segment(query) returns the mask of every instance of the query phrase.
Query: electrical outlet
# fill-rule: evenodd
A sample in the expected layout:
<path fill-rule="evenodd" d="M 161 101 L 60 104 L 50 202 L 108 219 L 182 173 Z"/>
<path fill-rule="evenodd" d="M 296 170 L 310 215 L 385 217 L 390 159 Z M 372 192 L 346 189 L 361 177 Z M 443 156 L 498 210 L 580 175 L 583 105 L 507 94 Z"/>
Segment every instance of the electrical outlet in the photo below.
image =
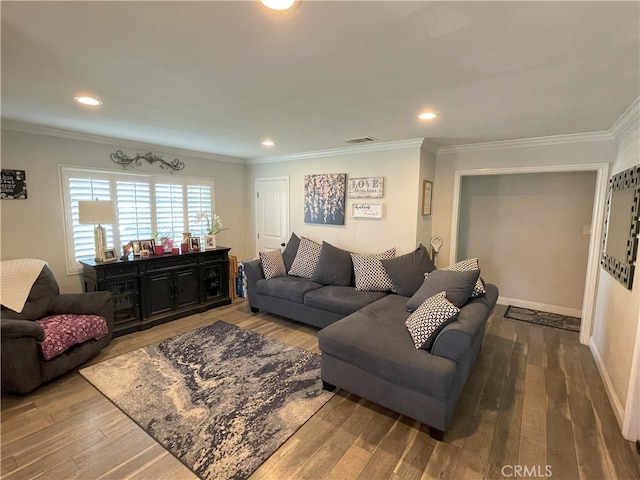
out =
<path fill-rule="evenodd" d="M 583 226 L 583 234 L 586 235 L 590 235 L 591 233 L 591 227 L 590 225 L 587 225 Z"/>

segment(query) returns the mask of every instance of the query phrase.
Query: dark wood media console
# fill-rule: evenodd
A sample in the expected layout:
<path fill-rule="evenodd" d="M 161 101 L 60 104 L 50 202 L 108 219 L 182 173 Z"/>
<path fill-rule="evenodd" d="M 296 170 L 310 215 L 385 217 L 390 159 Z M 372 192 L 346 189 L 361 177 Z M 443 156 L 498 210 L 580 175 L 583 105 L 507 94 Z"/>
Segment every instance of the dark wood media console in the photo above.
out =
<path fill-rule="evenodd" d="M 176 255 L 153 256 L 133 260 L 98 263 L 91 261 L 82 261 L 85 291 L 111 291 L 115 297 L 114 337 L 120 336 L 220 306 L 231 303 L 229 288 L 229 248 L 219 247 L 214 250 Z"/>

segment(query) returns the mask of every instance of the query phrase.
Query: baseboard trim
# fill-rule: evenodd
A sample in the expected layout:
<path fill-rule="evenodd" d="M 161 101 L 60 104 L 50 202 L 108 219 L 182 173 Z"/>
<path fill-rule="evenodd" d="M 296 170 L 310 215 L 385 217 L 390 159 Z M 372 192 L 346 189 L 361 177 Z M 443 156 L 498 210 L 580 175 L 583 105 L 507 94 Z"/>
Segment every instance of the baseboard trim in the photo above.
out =
<path fill-rule="evenodd" d="M 614 389 L 613 384 L 604 361 L 593 339 L 592 339 L 589 345 L 591 351 L 602 380 L 615 416 L 619 426 L 622 432 L 624 414 L 624 409 Z"/>
<path fill-rule="evenodd" d="M 497 302 L 502 305 L 512 305 L 518 307 L 525 308 L 547 312 L 556 314 L 582 318 L 582 310 L 578 309 L 554 305 L 546 304 L 524 300 L 504 297 L 500 296 Z"/>

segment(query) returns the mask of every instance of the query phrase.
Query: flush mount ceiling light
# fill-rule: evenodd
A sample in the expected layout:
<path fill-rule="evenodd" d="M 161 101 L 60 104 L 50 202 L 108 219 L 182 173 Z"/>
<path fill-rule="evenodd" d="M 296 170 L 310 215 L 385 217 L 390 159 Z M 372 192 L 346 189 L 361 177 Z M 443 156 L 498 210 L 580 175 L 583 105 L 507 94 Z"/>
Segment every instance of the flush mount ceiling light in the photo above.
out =
<path fill-rule="evenodd" d="M 293 7 L 299 0 L 260 0 L 262 4 L 271 9 L 280 11 L 287 10 Z"/>
<path fill-rule="evenodd" d="M 84 105 L 95 106 L 101 105 L 104 103 L 103 102 L 95 98 L 86 96 L 78 96 L 73 98 L 75 101 Z"/>
<path fill-rule="evenodd" d="M 262 143 L 263 147 L 264 146 L 270 147 L 275 145 L 273 141 L 271 140 L 264 140 Z"/>
<path fill-rule="evenodd" d="M 434 119 L 438 116 L 436 113 L 430 112 L 424 112 L 420 114 L 419 114 L 418 118 L 421 120 L 430 120 Z"/>

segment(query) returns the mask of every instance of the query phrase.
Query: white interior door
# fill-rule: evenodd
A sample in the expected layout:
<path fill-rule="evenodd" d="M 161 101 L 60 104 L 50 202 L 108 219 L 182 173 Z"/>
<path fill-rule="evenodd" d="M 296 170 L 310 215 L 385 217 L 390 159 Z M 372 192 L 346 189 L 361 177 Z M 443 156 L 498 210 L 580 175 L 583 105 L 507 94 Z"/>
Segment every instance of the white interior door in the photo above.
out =
<path fill-rule="evenodd" d="M 258 252 L 263 249 L 274 249 L 281 248 L 281 244 L 288 242 L 289 227 L 288 223 L 289 215 L 289 177 L 265 177 L 267 178 L 256 178 L 256 251 Z"/>

